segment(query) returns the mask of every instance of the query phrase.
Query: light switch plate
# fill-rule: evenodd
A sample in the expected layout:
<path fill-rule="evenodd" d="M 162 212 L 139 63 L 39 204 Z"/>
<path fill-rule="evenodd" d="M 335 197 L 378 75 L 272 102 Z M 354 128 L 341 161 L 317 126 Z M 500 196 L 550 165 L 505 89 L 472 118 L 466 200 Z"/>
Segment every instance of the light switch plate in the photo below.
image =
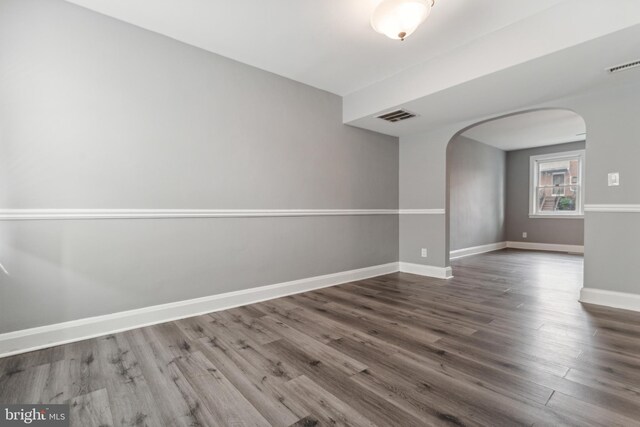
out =
<path fill-rule="evenodd" d="M 608 186 L 618 186 L 620 185 L 620 181 L 619 172 L 608 173 Z"/>

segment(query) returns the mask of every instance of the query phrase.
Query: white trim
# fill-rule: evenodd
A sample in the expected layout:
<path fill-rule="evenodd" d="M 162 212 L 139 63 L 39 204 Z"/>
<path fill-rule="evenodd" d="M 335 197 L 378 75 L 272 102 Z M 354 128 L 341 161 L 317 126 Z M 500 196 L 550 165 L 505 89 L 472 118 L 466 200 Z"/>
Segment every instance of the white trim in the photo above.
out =
<path fill-rule="evenodd" d="M 542 214 L 534 215 L 530 214 L 529 217 L 531 219 L 584 219 L 584 215 L 568 214 L 552 214 L 548 215 L 546 214 Z"/>
<path fill-rule="evenodd" d="M 403 262 L 399 262 L 399 270 L 402 272 L 414 274 L 424 276 L 437 278 L 444 279 L 449 279 L 453 278 L 452 271 L 452 267 L 438 267 L 427 265 L 418 264 Z"/>
<path fill-rule="evenodd" d="M 456 259 L 468 256 L 484 253 L 490 252 L 503 249 L 507 247 L 507 242 L 498 242 L 489 244 L 472 247 L 450 251 L 450 259 Z"/>
<path fill-rule="evenodd" d="M 404 215 L 443 215 L 446 213 L 445 209 L 400 209 L 397 213 Z"/>
<path fill-rule="evenodd" d="M 636 294 L 619 292 L 612 291 L 593 288 L 582 288 L 580 295 L 580 302 L 599 305 L 621 309 L 640 311 L 640 295 Z"/>
<path fill-rule="evenodd" d="M 580 245 L 549 244 L 543 243 L 523 242 L 507 241 L 507 248 L 531 250 L 561 252 L 580 253 L 584 253 L 584 246 Z"/>
<path fill-rule="evenodd" d="M 573 151 L 561 152 L 530 156 L 529 187 L 529 214 L 530 218 L 546 217 L 546 215 L 538 213 L 537 202 L 537 191 L 539 175 L 538 164 L 541 161 L 572 159 L 577 157 L 580 159 L 579 170 L 580 178 L 579 183 L 574 185 L 580 188 L 577 194 L 577 210 L 574 217 L 582 217 L 584 212 L 585 178 L 586 150 L 575 150 Z M 555 213 L 547 217 L 555 216 L 559 214 Z M 573 214 L 564 214 L 568 216 Z"/>
<path fill-rule="evenodd" d="M 585 212 L 601 212 L 624 213 L 640 213 L 640 204 L 589 204 L 584 207 Z"/>
<path fill-rule="evenodd" d="M 181 218 L 236 218 L 259 217 L 290 217 L 323 216 L 379 215 L 420 214 L 445 214 L 445 209 L 311 209 L 248 209 L 242 210 L 220 209 L 0 209 L 0 220 L 59 220 L 82 219 L 158 219 Z"/>
<path fill-rule="evenodd" d="M 554 160 L 558 159 L 559 160 L 570 159 L 579 156 L 584 156 L 586 151 L 584 148 L 579 150 L 574 150 L 570 151 L 558 152 L 543 154 L 530 156 L 529 158 L 537 161 L 541 160 L 543 161 Z"/>
<path fill-rule="evenodd" d="M 392 263 L 308 278 L 271 285 L 159 305 L 88 318 L 81 319 L 12 332 L 0 334 L 0 358 L 12 355 L 138 328 L 142 327 L 222 310 L 340 284 L 396 272 L 400 269 L 397 262 Z"/>
<path fill-rule="evenodd" d="M 0 219 L 6 220 L 77 219 L 144 219 L 167 218 L 220 218 L 243 217 L 285 217 L 318 216 L 363 215 L 397 215 L 399 210 L 391 209 L 279 209 L 266 210 L 251 209 L 241 210 L 219 209 L 2 209 L 0 213 Z"/>

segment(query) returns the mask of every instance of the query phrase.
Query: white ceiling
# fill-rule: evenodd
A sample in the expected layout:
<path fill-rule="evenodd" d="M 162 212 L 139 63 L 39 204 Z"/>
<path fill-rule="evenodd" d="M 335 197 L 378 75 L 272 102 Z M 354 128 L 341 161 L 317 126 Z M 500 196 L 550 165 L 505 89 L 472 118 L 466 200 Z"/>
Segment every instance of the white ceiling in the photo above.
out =
<path fill-rule="evenodd" d="M 640 24 L 527 61 L 470 78 L 457 84 L 443 79 L 436 89 L 431 89 L 426 93 L 420 91 L 427 86 L 418 82 L 419 77 L 411 76 L 404 80 L 413 82 L 411 86 L 383 82 L 376 87 L 372 87 L 358 102 L 355 110 L 349 96 L 343 99 L 345 113 L 352 112 L 353 119 L 344 120 L 351 125 L 390 135 L 405 136 L 427 131 L 458 122 L 478 121 L 508 113 L 527 110 L 536 105 L 547 104 L 564 97 L 576 96 L 591 90 L 600 90 L 640 82 L 640 67 L 610 75 L 604 68 L 640 58 Z M 380 113 L 401 107 L 418 114 L 418 117 L 395 123 L 389 123 L 375 117 Z M 396 94 L 406 88 L 406 101 L 397 102 Z M 450 67 L 432 69 L 431 75 L 442 74 Z"/>
<path fill-rule="evenodd" d="M 498 116 L 600 86 L 614 85 L 640 79 L 640 68 L 609 76 L 603 68 L 640 58 L 640 0 L 438 0 L 428 20 L 404 42 L 389 39 L 373 31 L 369 23 L 370 14 L 380 0 L 66 0 L 112 17 L 283 76 L 343 96 L 343 121 L 351 125 L 395 136 L 404 136 L 426 131 L 446 124 Z M 392 124 L 376 118 L 380 113 L 403 107 L 418 114 L 416 118 Z"/>
<path fill-rule="evenodd" d="M 401 71 L 453 50 L 474 40 L 538 13 L 565 0 L 437 0 L 434 8 L 426 23 L 404 42 L 389 39 L 373 31 L 369 22 L 371 13 L 380 0 L 89 0 L 67 0 L 74 3 L 118 19 L 207 50 L 336 94 L 345 95 L 385 79 Z"/>
<path fill-rule="evenodd" d="M 585 140 L 586 125 L 582 117 L 573 112 L 565 110 L 551 109 L 553 110 L 541 110 L 512 115 L 485 122 L 465 131 L 462 136 L 467 137 L 503 150 L 508 151 Z"/>

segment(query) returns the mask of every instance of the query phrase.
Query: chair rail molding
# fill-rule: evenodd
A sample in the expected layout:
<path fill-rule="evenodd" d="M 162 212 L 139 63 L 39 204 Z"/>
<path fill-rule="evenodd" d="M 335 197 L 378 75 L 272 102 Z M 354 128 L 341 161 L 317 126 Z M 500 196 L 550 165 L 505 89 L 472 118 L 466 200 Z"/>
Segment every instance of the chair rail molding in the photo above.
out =
<path fill-rule="evenodd" d="M 439 209 L 435 208 L 437 209 L 399 209 L 399 214 L 404 215 L 443 215 L 446 213 L 445 209 Z"/>
<path fill-rule="evenodd" d="M 640 213 L 640 204 L 587 204 L 583 207 L 585 212 L 599 212 L 622 213 Z"/>
<path fill-rule="evenodd" d="M 342 216 L 365 215 L 444 214 L 444 209 L 310 209 L 165 209 L 0 209 L 0 220 L 60 220 L 83 219 L 127 219 L 190 218 L 240 218 L 263 217 L 294 217 L 317 216 Z"/>

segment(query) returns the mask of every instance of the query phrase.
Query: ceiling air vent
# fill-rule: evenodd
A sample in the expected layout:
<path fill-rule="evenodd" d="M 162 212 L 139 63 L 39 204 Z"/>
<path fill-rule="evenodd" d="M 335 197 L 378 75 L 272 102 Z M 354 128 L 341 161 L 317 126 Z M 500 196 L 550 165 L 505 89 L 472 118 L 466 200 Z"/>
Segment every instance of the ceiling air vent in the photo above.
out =
<path fill-rule="evenodd" d="M 376 117 L 386 121 L 391 122 L 396 122 L 416 117 L 416 114 L 410 112 L 405 110 L 400 109 L 383 114 Z"/>
<path fill-rule="evenodd" d="M 640 65 L 640 60 L 636 60 L 631 62 L 607 68 L 608 73 L 614 73 L 627 70 L 632 68 L 639 67 Z"/>

